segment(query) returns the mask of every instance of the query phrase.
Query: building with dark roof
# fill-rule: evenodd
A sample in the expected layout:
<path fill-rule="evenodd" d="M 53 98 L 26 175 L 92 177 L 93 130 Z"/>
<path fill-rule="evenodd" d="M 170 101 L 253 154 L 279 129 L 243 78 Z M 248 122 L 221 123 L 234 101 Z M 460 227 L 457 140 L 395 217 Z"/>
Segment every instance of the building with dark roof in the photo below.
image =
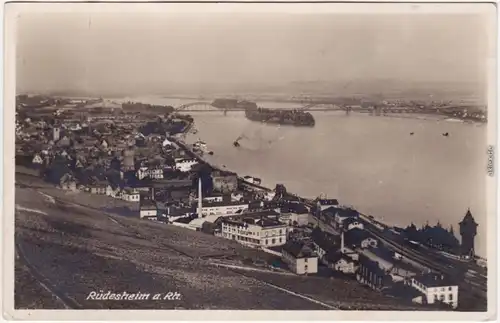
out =
<path fill-rule="evenodd" d="M 311 239 L 315 250 L 320 260 L 329 252 L 335 251 L 340 248 L 340 237 L 328 233 L 316 227 L 311 233 Z"/>
<path fill-rule="evenodd" d="M 392 283 L 392 278 L 387 274 L 385 269 L 380 267 L 379 263 L 370 259 L 362 253 L 359 257 L 359 266 L 357 272 L 356 277 L 359 282 L 368 286 L 376 290 L 381 290 L 391 285 Z"/>
<path fill-rule="evenodd" d="M 344 242 L 345 246 L 351 249 L 362 248 L 377 247 L 378 241 L 370 235 L 370 233 L 364 230 L 358 228 L 354 228 L 344 233 Z"/>
<path fill-rule="evenodd" d="M 202 207 L 201 212 L 202 216 L 215 215 L 225 216 L 237 214 L 239 210 L 240 211 L 247 210 L 249 206 L 249 203 L 245 202 L 236 201 L 232 201 L 202 201 Z"/>
<path fill-rule="evenodd" d="M 338 209 L 335 214 L 335 225 L 338 229 L 343 227 L 343 221 L 344 221 L 349 218 L 355 219 L 359 219 L 359 212 L 353 209 L 349 208 L 345 209 L 341 208 L 343 209 Z"/>
<path fill-rule="evenodd" d="M 240 243 L 251 246 L 267 247 L 280 246 L 286 244 L 288 233 L 288 225 L 279 221 L 279 214 L 273 211 L 262 211 L 260 212 L 246 213 L 242 212 L 241 214 L 231 216 L 227 216 L 222 219 L 221 229 L 222 237 L 229 239 L 238 241 Z"/>
<path fill-rule="evenodd" d="M 350 257 L 343 253 L 342 254 L 339 249 L 338 251 L 331 251 L 327 252 L 323 259 L 323 263 L 327 265 L 330 268 L 335 271 L 341 272 L 345 274 L 354 274 L 357 269 L 357 264 L 358 262 L 354 260 Z"/>
<path fill-rule="evenodd" d="M 322 220 L 329 224 L 334 225 L 335 223 L 335 215 L 342 209 L 340 208 L 335 206 L 331 206 L 322 210 L 321 210 L 319 215 Z"/>
<path fill-rule="evenodd" d="M 364 225 L 363 224 L 359 219 L 360 218 L 352 217 L 348 217 L 342 221 L 342 226 L 343 230 L 348 231 L 352 229 L 357 228 L 362 230 L 364 229 Z"/>
<path fill-rule="evenodd" d="M 322 211 L 330 207 L 338 207 L 339 205 L 339 203 L 337 199 L 317 199 L 316 201 L 317 207 L 318 207 L 320 211 Z"/>
<path fill-rule="evenodd" d="M 303 226 L 308 224 L 309 220 L 309 210 L 304 204 L 297 202 L 283 202 L 281 207 L 279 210 L 281 214 L 280 218 L 282 222 L 287 223 L 291 226 Z"/>
<path fill-rule="evenodd" d="M 302 241 L 298 240 L 290 240 L 283 246 L 282 253 L 282 257 L 283 261 L 287 264 L 291 271 L 297 274 L 302 274 L 317 273 L 318 269 L 318 259 L 317 254 Z"/>
<path fill-rule="evenodd" d="M 445 275 L 434 273 L 428 273 L 424 274 L 418 275 L 411 279 L 411 286 L 424 295 L 424 303 L 430 304 L 441 303 L 447 304 L 454 308 L 458 307 L 458 295 L 459 289 L 457 283 Z"/>
<path fill-rule="evenodd" d="M 141 220 L 143 218 L 151 218 L 158 217 L 158 208 L 155 202 L 149 199 L 141 199 L 140 202 L 140 210 L 139 212 Z"/>

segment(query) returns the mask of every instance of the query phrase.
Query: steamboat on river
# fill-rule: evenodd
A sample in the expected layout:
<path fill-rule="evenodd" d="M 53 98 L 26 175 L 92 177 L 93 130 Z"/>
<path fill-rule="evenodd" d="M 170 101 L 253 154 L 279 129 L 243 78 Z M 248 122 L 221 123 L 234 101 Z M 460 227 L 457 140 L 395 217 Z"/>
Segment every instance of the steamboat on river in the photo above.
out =
<path fill-rule="evenodd" d="M 279 109 L 269 109 L 258 107 L 255 102 L 245 101 L 241 101 L 234 99 L 216 99 L 212 102 L 212 106 L 225 110 L 238 109 L 244 110 L 246 118 L 252 121 L 274 124 L 284 125 L 301 126 L 313 127 L 315 124 L 315 120 L 311 113 L 297 110 Z"/>

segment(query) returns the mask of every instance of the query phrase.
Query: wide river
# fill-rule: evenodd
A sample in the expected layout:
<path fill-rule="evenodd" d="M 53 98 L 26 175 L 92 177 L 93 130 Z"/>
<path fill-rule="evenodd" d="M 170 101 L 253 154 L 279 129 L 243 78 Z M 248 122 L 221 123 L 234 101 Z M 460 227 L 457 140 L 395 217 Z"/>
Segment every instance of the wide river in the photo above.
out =
<path fill-rule="evenodd" d="M 469 124 L 439 120 L 433 116 L 423 119 L 373 116 L 354 113 L 348 116 L 340 112 L 312 112 L 317 122 L 314 128 L 267 125 L 247 120 L 242 112 L 230 112 L 225 116 L 217 112 L 192 112 L 198 134 L 187 136 L 187 142 L 202 139 L 215 154 L 208 159 L 213 163 L 244 175 L 249 175 L 261 178 L 264 186 L 273 187 L 277 183 L 282 183 L 290 191 L 306 197 L 316 197 L 323 194 L 330 198 L 338 198 L 342 204 L 352 205 L 364 213 L 373 215 L 387 223 L 404 227 L 412 222 L 419 226 L 428 222 L 432 226 L 439 220 L 444 227 L 454 226 L 455 234 L 460 234 L 458 225 L 469 207 L 479 225 L 476 240 L 476 250 L 479 255 L 486 256 L 486 245 L 487 211 L 486 200 L 487 126 L 482 124 Z M 196 101 L 158 98 L 133 98 L 141 102 L 178 106 L 184 103 Z M 266 108 L 294 108 L 294 104 L 272 103 L 261 103 Z M 240 148 L 235 148 L 232 143 L 241 135 Z M 446 132 L 450 133 L 447 138 L 441 134 Z"/>

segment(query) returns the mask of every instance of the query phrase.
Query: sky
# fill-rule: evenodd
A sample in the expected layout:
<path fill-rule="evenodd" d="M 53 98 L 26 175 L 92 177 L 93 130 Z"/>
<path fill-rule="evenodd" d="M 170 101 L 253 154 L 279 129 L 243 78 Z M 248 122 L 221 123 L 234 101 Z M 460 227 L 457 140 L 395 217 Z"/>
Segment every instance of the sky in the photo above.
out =
<path fill-rule="evenodd" d="M 107 92 L 112 91 L 157 92 L 170 87 L 198 87 L 202 84 L 217 84 L 229 90 L 237 84 L 257 84 L 263 88 L 267 85 L 317 81 L 339 83 L 351 83 L 381 80 L 388 80 L 397 83 L 425 82 L 484 83 L 486 78 L 486 58 L 488 54 L 488 27 L 480 15 L 445 15 L 441 14 L 399 15 L 322 14 L 248 13 L 115 13 L 21 13 L 17 20 L 17 81 L 18 91 L 82 90 Z"/>

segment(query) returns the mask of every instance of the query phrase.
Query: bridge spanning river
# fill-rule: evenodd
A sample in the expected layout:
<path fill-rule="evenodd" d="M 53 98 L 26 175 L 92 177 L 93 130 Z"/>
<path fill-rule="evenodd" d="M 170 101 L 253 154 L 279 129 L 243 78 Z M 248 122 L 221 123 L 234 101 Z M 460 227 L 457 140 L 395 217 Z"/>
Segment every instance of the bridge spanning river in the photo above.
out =
<path fill-rule="evenodd" d="M 411 107 L 393 107 L 371 106 L 368 107 L 364 106 L 341 106 L 336 104 L 314 103 L 310 103 L 296 109 L 303 112 L 322 111 L 328 112 L 333 111 L 345 111 L 347 115 L 351 112 L 369 113 L 375 115 L 413 113 L 439 113 L 440 109 L 438 108 L 426 108 L 426 109 Z M 210 102 L 204 101 L 198 101 L 180 105 L 176 109 L 176 111 L 196 112 L 221 112 L 226 113 L 229 111 L 244 111 L 244 108 L 233 108 L 223 109 L 215 107 Z M 441 108 L 441 110 L 445 110 L 447 108 Z"/>

